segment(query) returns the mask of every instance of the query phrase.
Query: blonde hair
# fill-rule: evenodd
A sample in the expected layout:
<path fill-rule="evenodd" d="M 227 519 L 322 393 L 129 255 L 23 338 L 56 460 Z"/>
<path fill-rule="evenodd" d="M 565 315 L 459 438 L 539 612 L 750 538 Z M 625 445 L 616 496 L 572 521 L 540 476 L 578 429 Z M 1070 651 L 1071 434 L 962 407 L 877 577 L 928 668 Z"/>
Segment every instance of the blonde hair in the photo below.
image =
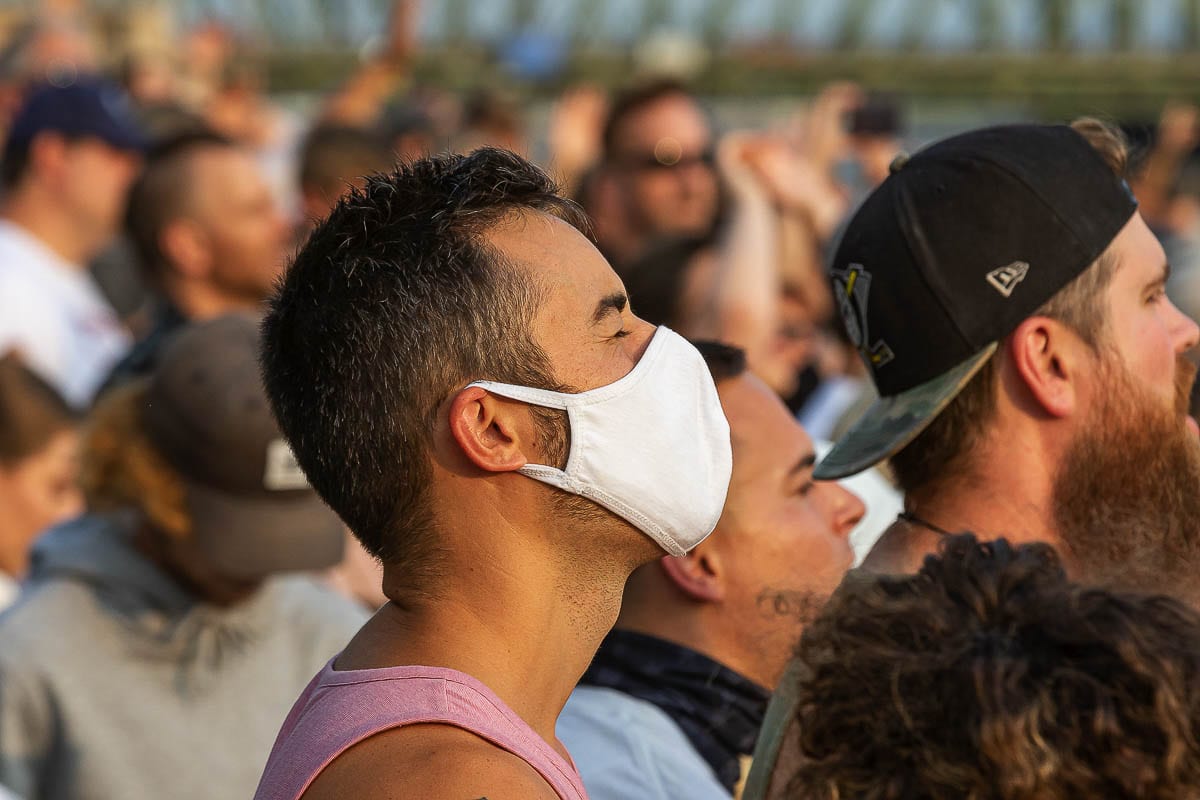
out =
<path fill-rule="evenodd" d="M 146 382 L 142 380 L 115 389 L 105 395 L 95 408 L 83 435 L 80 482 L 90 510 L 103 511 L 133 508 L 141 512 L 152 526 L 173 537 L 181 539 L 189 535 L 190 525 L 185 502 L 186 490 L 182 480 L 151 444 L 141 427 L 140 410 L 145 402 Z"/>

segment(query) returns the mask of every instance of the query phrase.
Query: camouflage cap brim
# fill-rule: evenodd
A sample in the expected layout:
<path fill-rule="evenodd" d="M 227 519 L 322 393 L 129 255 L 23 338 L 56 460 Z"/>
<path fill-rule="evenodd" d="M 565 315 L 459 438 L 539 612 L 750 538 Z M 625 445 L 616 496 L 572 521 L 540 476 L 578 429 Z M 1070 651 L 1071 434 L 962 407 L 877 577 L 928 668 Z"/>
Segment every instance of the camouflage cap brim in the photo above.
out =
<path fill-rule="evenodd" d="M 998 347 L 998 343 L 992 343 L 970 358 L 932 380 L 896 395 L 881 398 L 866 410 L 814 469 L 814 478 L 821 480 L 838 479 L 861 472 L 900 451 L 927 427 L 983 366 Z"/>

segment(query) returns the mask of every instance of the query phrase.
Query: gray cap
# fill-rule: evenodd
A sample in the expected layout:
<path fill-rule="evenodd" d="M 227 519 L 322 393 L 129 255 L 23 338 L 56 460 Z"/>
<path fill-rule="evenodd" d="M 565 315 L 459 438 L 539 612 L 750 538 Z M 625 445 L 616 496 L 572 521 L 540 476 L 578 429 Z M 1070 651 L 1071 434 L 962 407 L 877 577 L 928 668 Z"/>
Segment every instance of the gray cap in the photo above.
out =
<path fill-rule="evenodd" d="M 317 569 L 332 566 L 341 559 L 343 543 L 342 526 L 335 513 L 321 501 L 301 471 L 270 410 L 258 369 L 258 320 L 249 314 L 233 314 L 184 327 L 167 345 L 150 380 L 140 420 L 151 443 L 182 478 L 186 488 L 186 506 L 196 544 L 221 574 L 238 578 L 256 578 L 283 571 Z"/>

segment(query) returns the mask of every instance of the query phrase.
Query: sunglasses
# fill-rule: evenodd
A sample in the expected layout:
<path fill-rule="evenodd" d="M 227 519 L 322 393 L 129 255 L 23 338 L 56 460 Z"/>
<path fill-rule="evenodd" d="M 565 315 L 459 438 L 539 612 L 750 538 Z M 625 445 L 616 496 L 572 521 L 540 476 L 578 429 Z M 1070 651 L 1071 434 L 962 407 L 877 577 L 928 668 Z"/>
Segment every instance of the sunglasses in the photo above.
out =
<path fill-rule="evenodd" d="M 665 137 L 656 142 L 653 153 L 638 155 L 629 155 L 619 159 L 619 163 L 627 169 L 638 171 L 662 171 L 680 169 L 700 165 L 712 168 L 715 163 L 715 152 L 711 147 L 694 154 L 684 154 L 680 143 L 673 138 Z"/>

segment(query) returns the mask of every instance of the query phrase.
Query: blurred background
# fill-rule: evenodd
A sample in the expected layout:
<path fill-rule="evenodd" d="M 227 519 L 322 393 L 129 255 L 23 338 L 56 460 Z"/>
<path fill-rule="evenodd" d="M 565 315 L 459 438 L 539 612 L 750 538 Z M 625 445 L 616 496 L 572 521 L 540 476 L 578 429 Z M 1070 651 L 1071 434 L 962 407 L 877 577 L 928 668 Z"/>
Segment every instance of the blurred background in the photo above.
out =
<path fill-rule="evenodd" d="M 723 339 L 746 349 L 751 367 L 784 398 L 817 440 L 833 439 L 871 398 L 870 384 L 843 330 L 825 269 L 847 217 L 899 154 L 962 129 L 998 122 L 1064 122 L 1090 115 L 1121 126 L 1133 146 L 1127 179 L 1174 266 L 1169 292 L 1184 311 L 1200 315 L 1200 86 L 1200 0 L 309 0 L 26 0 L 0 3 L 0 134 L 8 176 L 0 194 L 0 214 L 18 244 L 30 235 L 66 261 L 72 285 L 62 297 L 33 286 L 27 253 L 14 251 L 0 290 L 0 354 L 16 355 L 78 412 L 87 412 L 100 391 L 151 372 L 162 344 L 180 325 L 234 311 L 258 311 L 288 257 L 351 184 L 400 160 L 491 145 L 513 149 L 547 168 L 590 215 L 598 246 L 621 273 L 638 314 L 691 336 Z M 103 172 L 45 150 L 43 132 L 54 142 L 100 141 L 109 147 Z M 867 531 L 894 514 L 895 496 L 888 495 Z M 131 114 L 112 117 L 109 86 Z M 44 321 L 61 313 L 65 321 L 54 330 Z M 86 314 L 68 310 L 85 295 Z M 29 531 L 62 517 L 45 514 Z M 22 113 L 25 129 L 8 135 Z"/>
<path fill-rule="evenodd" d="M 1101 112 L 1131 122 L 1153 123 L 1166 99 L 1191 96 L 1200 60 L 1200 2 L 1193 0 L 633 0 L 431 0 L 422 5 L 412 25 L 412 82 L 458 91 L 486 89 L 511 92 L 534 121 L 561 89 L 582 80 L 615 87 L 637 74 L 669 72 L 687 79 L 697 91 L 713 99 L 721 120 L 755 120 L 788 113 L 796 101 L 834 79 L 853 79 L 870 89 L 904 94 L 916 133 L 993 117 L 1060 117 Z M 236 48 L 242 74 L 298 110 L 389 45 L 390 0 L 28 0 L 0 4 L 0 38 L 9 46 L 0 67 L 8 77 L 32 66 L 26 62 L 30 16 L 71 17 L 86 42 L 42 44 L 44 59 L 94 59 L 113 69 L 132 61 L 147 74 L 169 62 L 201 70 L 198 60 L 218 61 L 222 48 Z"/>

